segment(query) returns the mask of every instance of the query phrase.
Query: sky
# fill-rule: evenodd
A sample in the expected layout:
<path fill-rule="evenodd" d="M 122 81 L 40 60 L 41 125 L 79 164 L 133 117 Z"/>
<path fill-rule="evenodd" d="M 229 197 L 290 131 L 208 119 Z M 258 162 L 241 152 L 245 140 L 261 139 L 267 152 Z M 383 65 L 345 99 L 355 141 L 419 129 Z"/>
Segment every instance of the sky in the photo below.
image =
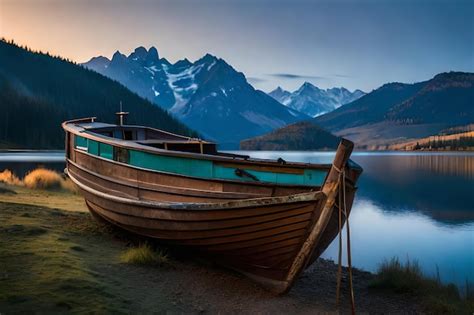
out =
<path fill-rule="evenodd" d="M 173 62 L 185 58 L 195 60 L 208 53 L 218 56 L 246 75 L 252 85 L 267 92 L 278 86 L 293 92 L 306 80 L 322 88 L 343 86 L 351 90 L 360 89 L 368 92 L 387 82 L 416 82 L 426 80 L 443 71 L 474 71 L 474 1 L 468 0 L 400 0 L 396 1 L 382 0 L 292 0 L 163 0 L 0 0 L 0 36 L 37 50 L 47 51 L 82 63 L 94 56 L 103 55 L 110 58 L 117 49 L 127 55 L 139 46 L 155 46 L 161 56 Z"/>

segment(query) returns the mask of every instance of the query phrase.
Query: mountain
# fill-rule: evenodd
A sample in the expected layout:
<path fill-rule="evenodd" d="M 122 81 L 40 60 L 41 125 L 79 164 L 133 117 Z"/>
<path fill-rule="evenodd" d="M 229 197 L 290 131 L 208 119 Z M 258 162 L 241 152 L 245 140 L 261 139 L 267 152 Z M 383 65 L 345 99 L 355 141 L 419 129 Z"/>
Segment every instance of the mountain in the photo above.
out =
<path fill-rule="evenodd" d="M 143 47 L 139 47 L 127 57 L 117 51 L 110 60 L 104 57 L 96 57 L 83 64 L 84 67 L 94 70 L 121 83 L 139 95 L 149 100 L 167 110 L 182 121 L 208 138 L 217 141 L 225 148 L 236 148 L 240 140 L 262 134 L 294 122 L 309 118 L 307 116 L 282 105 L 261 91 L 254 89 L 247 81 L 244 75 L 236 70 L 228 64 L 224 60 L 208 54 L 194 62 L 185 59 L 172 64 L 168 60 L 159 57 L 158 52 L 153 46 L 148 51 Z"/>
<path fill-rule="evenodd" d="M 21 48 L 10 42 L 0 40 L 0 147 L 7 148 L 52 149 L 64 149 L 64 133 L 61 128 L 61 122 L 68 119 L 96 116 L 102 121 L 109 122 L 115 122 L 115 114 L 119 109 L 119 102 L 123 103 L 124 109 L 130 112 L 128 122 L 135 124 L 143 124 L 174 132 L 193 136 L 197 135 L 166 112 L 148 101 L 131 92 L 120 84 L 97 73 L 63 59 Z M 98 64 L 104 63 L 104 59 L 98 59 L 94 62 Z"/>
<path fill-rule="evenodd" d="M 386 120 L 393 121 L 397 123 L 406 124 L 447 123 L 454 126 L 466 124 L 474 122 L 474 73 L 451 72 L 436 75 L 433 79 L 429 80 L 417 94 L 390 109 L 385 116 Z"/>
<path fill-rule="evenodd" d="M 382 148 L 386 145 L 436 134 L 442 130 L 451 127 L 468 124 L 474 122 L 474 73 L 453 72 L 439 74 L 427 81 L 412 84 L 394 83 L 388 83 L 355 101 L 314 119 L 315 123 L 337 135 L 346 137 L 367 148 Z"/>
<path fill-rule="evenodd" d="M 319 127 L 310 121 L 304 121 L 293 124 L 284 127 L 271 132 L 268 134 L 241 141 L 240 149 L 245 150 L 319 150 L 336 149 L 341 138 L 335 136 L 323 129 Z"/>
<path fill-rule="evenodd" d="M 356 90 L 352 92 L 342 87 L 341 88 L 321 89 L 306 81 L 299 89 L 293 92 L 286 91 L 279 87 L 268 94 L 284 105 L 299 111 L 308 115 L 314 117 L 330 112 L 343 105 L 352 102 L 366 94 L 360 90 Z"/>
<path fill-rule="evenodd" d="M 292 93 L 283 89 L 279 86 L 276 89 L 268 93 L 269 97 L 270 96 L 284 105 L 287 105 L 288 101 L 292 94 Z"/>

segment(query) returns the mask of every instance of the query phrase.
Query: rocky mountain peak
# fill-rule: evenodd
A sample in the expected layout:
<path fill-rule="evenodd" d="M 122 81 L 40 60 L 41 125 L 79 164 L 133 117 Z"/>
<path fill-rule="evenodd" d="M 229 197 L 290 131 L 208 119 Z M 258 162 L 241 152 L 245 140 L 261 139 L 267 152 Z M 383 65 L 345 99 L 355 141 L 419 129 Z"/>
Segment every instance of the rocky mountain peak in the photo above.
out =
<path fill-rule="evenodd" d="M 159 61 L 159 57 L 158 50 L 153 46 L 148 50 L 148 54 L 146 58 L 148 62 L 157 62 Z"/>
<path fill-rule="evenodd" d="M 112 60 L 111 58 L 111 63 L 117 64 L 121 64 L 126 62 L 127 61 L 127 57 L 121 53 L 117 50 L 113 55 Z"/>
<path fill-rule="evenodd" d="M 218 60 L 219 59 L 215 56 L 211 54 L 207 53 L 207 54 L 197 61 L 200 62 L 198 61 L 207 62 L 213 62 Z"/>
<path fill-rule="evenodd" d="M 337 87 L 324 90 L 319 88 L 308 82 L 304 82 L 299 89 L 292 93 L 284 90 L 279 87 L 268 94 L 284 105 L 297 110 L 305 114 L 315 117 L 331 111 L 343 105 L 351 102 L 366 94 L 361 91 L 351 93 L 350 91 L 343 87 Z"/>
<path fill-rule="evenodd" d="M 304 93 L 308 92 L 319 91 L 320 89 L 309 82 L 305 81 L 302 85 L 298 90 L 297 92 L 300 93 Z"/>
<path fill-rule="evenodd" d="M 133 59 L 135 58 L 143 60 L 147 57 L 148 53 L 148 52 L 145 47 L 141 46 L 140 46 L 136 48 L 132 54 L 128 57 Z"/>
<path fill-rule="evenodd" d="M 179 60 L 173 64 L 173 66 L 177 66 L 180 67 L 185 66 L 187 67 L 193 64 L 186 58 Z"/>

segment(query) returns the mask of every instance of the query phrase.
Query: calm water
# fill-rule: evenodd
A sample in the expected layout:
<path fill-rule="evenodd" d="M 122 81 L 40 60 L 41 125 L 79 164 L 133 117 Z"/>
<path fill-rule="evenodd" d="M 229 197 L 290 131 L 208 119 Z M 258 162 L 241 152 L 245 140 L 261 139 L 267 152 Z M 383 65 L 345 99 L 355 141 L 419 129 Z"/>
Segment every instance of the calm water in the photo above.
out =
<path fill-rule="evenodd" d="M 467 279 L 474 282 L 474 153 L 441 153 L 355 152 L 351 158 L 363 167 L 364 171 L 358 183 L 359 187 L 350 218 L 353 265 L 369 271 L 375 271 L 379 263 L 385 259 L 397 256 L 403 261 L 417 259 L 426 273 L 434 275 L 438 266 L 442 281 L 453 282 L 462 287 Z M 335 153 L 307 152 L 245 152 L 252 156 L 264 158 L 283 158 L 290 161 L 330 163 Z M 324 252 L 323 257 L 337 260 L 338 245 L 337 240 Z"/>
<path fill-rule="evenodd" d="M 466 279 L 474 282 L 474 153 L 425 153 L 357 152 L 351 157 L 364 168 L 350 219 L 353 262 L 355 266 L 371 271 L 375 271 L 379 263 L 385 259 L 396 256 L 403 260 L 418 260 L 425 272 L 434 275 L 438 266 L 443 281 L 450 282 L 463 286 Z M 62 152 L 32 153 L 0 153 L 0 169 L 9 168 L 22 177 L 29 169 L 42 165 L 61 171 L 64 167 L 64 157 Z M 243 153 L 262 158 L 276 158 L 281 157 L 289 161 L 295 161 L 319 163 L 330 163 L 335 154 L 330 152 L 247 152 Z M 326 258 L 337 259 L 337 242 L 334 242 L 322 256 Z"/>
<path fill-rule="evenodd" d="M 13 171 L 18 177 L 24 177 L 26 173 L 36 168 L 44 166 L 57 171 L 62 172 L 65 167 L 65 157 L 63 151 L 53 151 L 35 152 L 31 151 L 21 152 L 0 152 L 0 172 L 6 169 Z"/>

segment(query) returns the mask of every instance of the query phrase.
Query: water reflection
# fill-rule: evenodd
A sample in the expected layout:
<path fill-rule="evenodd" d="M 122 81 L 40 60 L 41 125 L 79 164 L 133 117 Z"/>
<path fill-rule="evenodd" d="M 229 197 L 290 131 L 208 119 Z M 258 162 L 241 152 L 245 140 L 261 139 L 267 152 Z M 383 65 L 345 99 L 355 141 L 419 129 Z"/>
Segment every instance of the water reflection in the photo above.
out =
<path fill-rule="evenodd" d="M 411 170 L 426 171 L 432 174 L 464 177 L 470 179 L 474 179 L 474 155 L 454 155 L 456 154 L 444 155 L 425 154 L 421 155 L 416 155 L 404 157 L 396 156 L 400 159 L 394 163 L 398 164 L 402 169 Z"/>
<path fill-rule="evenodd" d="M 370 200 L 385 212 L 400 212 L 413 211 L 422 213 L 443 225 L 462 225 L 474 222 L 474 155 L 431 155 L 386 155 L 382 156 L 372 155 L 355 156 L 354 158 L 365 170 L 359 184 L 358 198 Z"/>

